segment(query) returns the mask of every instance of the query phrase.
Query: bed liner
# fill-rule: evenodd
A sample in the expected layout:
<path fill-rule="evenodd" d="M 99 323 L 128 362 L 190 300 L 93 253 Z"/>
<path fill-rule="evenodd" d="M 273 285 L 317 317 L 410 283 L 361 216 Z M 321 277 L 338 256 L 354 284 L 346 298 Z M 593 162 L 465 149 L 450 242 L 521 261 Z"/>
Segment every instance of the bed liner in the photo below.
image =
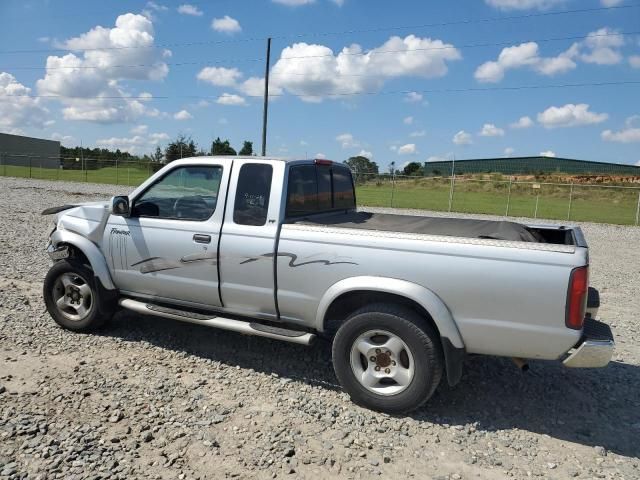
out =
<path fill-rule="evenodd" d="M 317 215 L 291 220 L 290 223 L 302 225 L 328 226 L 332 227 L 396 232 L 445 236 L 540 243 L 545 243 L 533 230 L 526 226 L 518 223 L 506 221 L 483 220 L 405 215 L 350 211 Z"/>

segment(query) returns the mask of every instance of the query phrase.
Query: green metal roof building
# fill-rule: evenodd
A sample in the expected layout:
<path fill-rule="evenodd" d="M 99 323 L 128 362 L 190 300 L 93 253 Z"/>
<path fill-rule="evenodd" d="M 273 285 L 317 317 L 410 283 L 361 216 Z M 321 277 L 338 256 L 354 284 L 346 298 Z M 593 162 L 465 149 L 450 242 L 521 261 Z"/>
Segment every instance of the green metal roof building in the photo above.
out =
<path fill-rule="evenodd" d="M 554 174 L 619 175 L 640 176 L 640 166 L 603 162 L 590 161 L 562 158 L 539 156 L 537 157 L 516 157 L 458 160 L 455 161 L 455 174 L 499 173 L 508 175 L 545 174 Z M 424 162 L 424 176 L 450 176 L 452 171 L 452 161 L 438 161 L 436 162 Z"/>

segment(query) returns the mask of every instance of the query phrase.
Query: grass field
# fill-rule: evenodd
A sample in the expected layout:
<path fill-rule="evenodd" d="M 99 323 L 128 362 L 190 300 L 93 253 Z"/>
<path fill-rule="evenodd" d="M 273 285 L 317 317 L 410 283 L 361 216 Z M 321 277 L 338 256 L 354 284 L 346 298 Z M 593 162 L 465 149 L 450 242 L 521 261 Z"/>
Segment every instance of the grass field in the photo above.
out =
<path fill-rule="evenodd" d="M 578 221 L 587 221 L 628 225 L 635 225 L 640 189 L 595 187 L 575 185 L 572 192 L 570 186 L 541 184 L 539 189 L 533 189 L 531 184 L 512 184 L 510 195 L 507 181 L 474 181 L 459 179 L 455 185 L 452 206 L 452 212 L 505 215 L 509 204 L 508 216 Z M 389 180 L 370 181 L 357 185 L 357 198 L 359 206 L 373 206 L 447 211 L 449 206 L 450 179 L 419 178 L 397 180 L 394 188 Z M 143 182 L 151 174 L 150 170 L 138 168 L 138 164 L 130 165 L 122 164 L 117 167 L 107 167 L 96 170 L 67 170 L 5 165 L 0 166 L 0 175 L 16 177 L 136 186 Z"/>
<path fill-rule="evenodd" d="M 4 165 L 0 166 L 0 175 L 17 177 L 67 181 L 136 186 L 140 184 L 150 176 L 150 169 L 139 168 L 137 164 L 129 165 L 123 164 L 116 167 L 106 167 L 95 170 L 73 170 L 51 169 L 41 168 L 34 164 L 31 168 L 24 166 Z"/>
<path fill-rule="evenodd" d="M 507 211 L 507 200 L 509 204 L 508 216 L 512 216 L 622 224 L 635 224 L 640 189 L 632 189 L 574 186 L 572 193 L 570 186 L 548 185 L 540 185 L 540 189 L 534 190 L 530 184 L 513 184 L 509 195 L 508 182 L 490 182 L 458 181 L 455 185 L 451 210 L 455 212 L 505 215 Z M 368 182 L 357 186 L 358 205 L 423 209 L 439 211 L 447 211 L 449 206 L 450 179 L 419 179 L 415 180 L 396 181 L 395 190 L 389 182 Z"/>

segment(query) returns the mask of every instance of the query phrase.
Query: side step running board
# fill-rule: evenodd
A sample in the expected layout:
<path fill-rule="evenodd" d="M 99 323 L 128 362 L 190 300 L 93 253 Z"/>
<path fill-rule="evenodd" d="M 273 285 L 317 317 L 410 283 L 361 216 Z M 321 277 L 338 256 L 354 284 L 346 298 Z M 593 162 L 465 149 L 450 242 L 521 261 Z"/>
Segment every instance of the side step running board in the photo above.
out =
<path fill-rule="evenodd" d="M 315 335 L 307 332 L 299 331 L 252 322 L 243 321 L 221 317 L 211 317 L 198 313 L 170 308 L 147 303 L 127 298 L 123 298 L 118 301 L 121 307 L 143 314 L 160 316 L 166 318 L 228 330 L 254 336 L 258 336 L 281 340 L 293 343 L 305 345 L 309 345 L 315 340 Z"/>

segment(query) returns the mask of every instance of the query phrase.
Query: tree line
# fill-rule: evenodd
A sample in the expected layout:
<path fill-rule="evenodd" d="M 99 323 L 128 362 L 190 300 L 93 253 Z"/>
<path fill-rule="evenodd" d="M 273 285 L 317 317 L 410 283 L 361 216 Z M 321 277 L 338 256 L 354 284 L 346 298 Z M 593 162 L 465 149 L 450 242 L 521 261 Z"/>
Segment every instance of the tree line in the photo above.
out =
<path fill-rule="evenodd" d="M 61 164 L 64 169 L 92 170 L 115 165 L 116 161 L 125 162 L 129 165 L 138 164 L 140 168 L 147 168 L 150 163 L 155 171 L 176 159 L 198 156 L 217 155 L 234 155 L 249 156 L 254 155 L 252 141 L 244 141 L 238 151 L 232 147 L 228 139 L 223 140 L 218 137 L 212 141 L 209 151 L 200 148 L 192 138 L 180 134 L 174 141 L 169 142 L 164 149 L 159 146 L 151 154 L 134 155 L 120 149 L 112 150 L 105 148 L 96 148 L 78 147 L 68 148 L 61 145 L 60 150 Z"/>

